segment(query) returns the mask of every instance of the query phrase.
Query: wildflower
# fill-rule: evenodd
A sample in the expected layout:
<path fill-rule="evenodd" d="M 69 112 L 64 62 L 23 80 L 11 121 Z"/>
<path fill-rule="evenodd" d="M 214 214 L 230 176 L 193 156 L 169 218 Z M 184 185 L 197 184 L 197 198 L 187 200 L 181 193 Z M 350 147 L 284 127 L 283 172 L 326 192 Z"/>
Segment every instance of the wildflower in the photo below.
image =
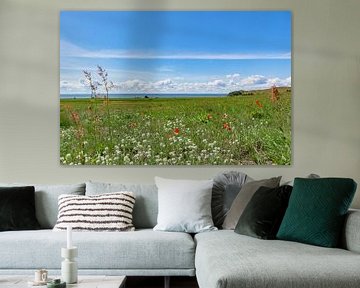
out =
<path fill-rule="evenodd" d="M 67 160 L 65 161 L 70 161 L 71 159 L 71 154 L 66 154 L 65 159 Z"/>
<path fill-rule="evenodd" d="M 280 96 L 279 98 L 279 92 L 276 86 L 274 86 L 276 85 L 272 86 L 271 91 L 271 98 L 270 98 L 272 102 L 277 102 L 275 101 L 279 100 Z"/>
<path fill-rule="evenodd" d="M 207 117 L 208 120 L 211 120 L 213 118 L 211 114 L 208 114 Z"/>
<path fill-rule="evenodd" d="M 256 105 L 260 108 L 264 107 L 263 106 L 262 103 L 258 100 L 256 100 Z"/>
<path fill-rule="evenodd" d="M 227 118 L 228 116 L 228 114 L 224 113 L 223 116 L 223 118 Z"/>
<path fill-rule="evenodd" d="M 223 128 L 229 131 L 233 130 L 232 129 L 229 124 L 230 123 L 224 123 L 223 126 Z"/>
<path fill-rule="evenodd" d="M 175 128 L 173 131 L 175 135 L 178 135 L 180 131 L 179 128 Z"/>
<path fill-rule="evenodd" d="M 80 120 L 80 117 L 78 113 L 76 112 L 70 111 L 72 119 L 76 124 L 79 124 Z"/>

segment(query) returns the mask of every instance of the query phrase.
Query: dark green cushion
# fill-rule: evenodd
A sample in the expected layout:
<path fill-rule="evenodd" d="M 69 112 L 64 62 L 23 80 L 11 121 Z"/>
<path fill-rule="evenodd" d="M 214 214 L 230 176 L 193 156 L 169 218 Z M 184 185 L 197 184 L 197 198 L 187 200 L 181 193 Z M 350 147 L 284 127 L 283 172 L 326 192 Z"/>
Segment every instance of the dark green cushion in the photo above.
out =
<path fill-rule="evenodd" d="M 0 187 L 0 231 L 22 230 L 26 230 L 39 229 L 40 227 L 36 217 L 35 210 L 35 190 L 33 186 L 27 186 L 25 187 Z"/>
<path fill-rule="evenodd" d="M 344 219 L 355 193 L 357 184 L 352 179 L 344 178 L 323 178 L 313 179 L 295 178 L 293 190 L 290 198 L 288 207 L 276 237 L 283 240 L 295 241 L 325 247 L 336 247 L 338 246 Z"/>
<path fill-rule="evenodd" d="M 247 205 L 238 222 L 234 231 L 239 234 L 245 235 L 262 239 L 274 239 L 277 233 L 282 220 L 285 213 L 292 190 L 292 186 L 285 185 L 277 188 L 261 187 L 259 188 L 252 197 L 250 201 Z"/>

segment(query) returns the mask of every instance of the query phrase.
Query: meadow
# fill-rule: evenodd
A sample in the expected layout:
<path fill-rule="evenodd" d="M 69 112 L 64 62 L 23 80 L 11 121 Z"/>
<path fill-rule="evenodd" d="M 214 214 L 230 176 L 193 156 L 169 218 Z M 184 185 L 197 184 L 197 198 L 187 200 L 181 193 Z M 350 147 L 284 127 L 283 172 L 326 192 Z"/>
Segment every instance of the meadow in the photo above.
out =
<path fill-rule="evenodd" d="M 270 100 L 270 90 L 252 91 L 251 95 L 227 97 L 177 98 L 123 99 L 60 99 L 60 163 L 64 165 L 289 165 L 291 161 L 291 92 L 289 88 L 279 88 L 279 99 L 275 101 Z"/>

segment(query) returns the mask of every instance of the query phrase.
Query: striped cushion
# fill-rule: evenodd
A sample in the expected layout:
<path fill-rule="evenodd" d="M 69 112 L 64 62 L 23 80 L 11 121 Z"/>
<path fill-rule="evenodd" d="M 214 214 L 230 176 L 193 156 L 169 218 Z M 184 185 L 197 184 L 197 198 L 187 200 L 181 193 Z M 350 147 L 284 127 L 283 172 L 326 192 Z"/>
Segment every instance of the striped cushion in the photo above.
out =
<path fill-rule="evenodd" d="M 132 213 L 135 202 L 135 197 L 133 193 L 125 191 L 123 192 L 108 193 L 99 195 L 88 196 L 68 195 L 64 194 L 59 196 L 58 201 L 58 206 L 59 210 L 57 223 L 54 228 L 55 231 L 64 230 L 70 225 L 74 231 L 133 231 L 134 227 L 132 221 Z"/>

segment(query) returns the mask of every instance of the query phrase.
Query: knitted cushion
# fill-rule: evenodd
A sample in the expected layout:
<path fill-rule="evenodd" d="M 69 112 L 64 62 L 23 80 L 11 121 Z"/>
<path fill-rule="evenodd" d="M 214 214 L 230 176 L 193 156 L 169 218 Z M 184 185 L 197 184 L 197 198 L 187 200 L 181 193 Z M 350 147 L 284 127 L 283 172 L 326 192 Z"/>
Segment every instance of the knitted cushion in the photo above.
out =
<path fill-rule="evenodd" d="M 132 213 L 135 201 L 135 198 L 132 192 L 118 192 L 114 193 L 109 193 L 91 196 L 85 196 L 63 195 L 59 196 L 59 209 L 58 220 L 53 230 L 65 230 L 70 224 L 74 231 L 130 231 L 135 230 L 132 221 Z"/>
<path fill-rule="evenodd" d="M 319 246 L 330 247 L 336 247 L 338 244 L 345 217 L 356 190 L 356 184 L 352 179 L 344 178 L 323 178 L 313 179 L 295 178 L 293 190 L 289 202 L 289 204 L 277 235 L 277 239 L 295 241 Z"/>

